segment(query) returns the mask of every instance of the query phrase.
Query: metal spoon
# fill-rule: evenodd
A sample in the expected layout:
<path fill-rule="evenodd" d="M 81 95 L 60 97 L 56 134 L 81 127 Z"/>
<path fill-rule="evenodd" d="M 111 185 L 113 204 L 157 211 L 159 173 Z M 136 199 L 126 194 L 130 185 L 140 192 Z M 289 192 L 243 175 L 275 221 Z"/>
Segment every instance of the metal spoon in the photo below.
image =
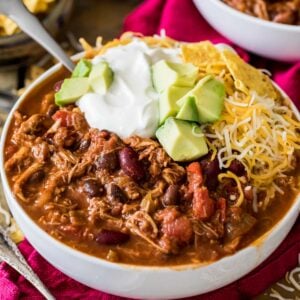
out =
<path fill-rule="evenodd" d="M 27 280 L 33 284 L 47 300 L 56 300 L 53 296 L 49 291 L 44 285 L 25 260 L 23 256 L 13 241 L 9 237 L 7 231 L 0 224 L 0 263 L 2 259 L 3 260 L 25 277 Z"/>
<path fill-rule="evenodd" d="M 68 57 L 62 49 L 44 28 L 36 17 L 27 10 L 22 1 L 18 0 L 0 0 L 0 12 L 6 15 L 17 23 L 20 28 L 28 35 L 32 38 L 63 64 L 67 69 L 71 71 L 74 69 L 74 65 L 70 58 Z"/>

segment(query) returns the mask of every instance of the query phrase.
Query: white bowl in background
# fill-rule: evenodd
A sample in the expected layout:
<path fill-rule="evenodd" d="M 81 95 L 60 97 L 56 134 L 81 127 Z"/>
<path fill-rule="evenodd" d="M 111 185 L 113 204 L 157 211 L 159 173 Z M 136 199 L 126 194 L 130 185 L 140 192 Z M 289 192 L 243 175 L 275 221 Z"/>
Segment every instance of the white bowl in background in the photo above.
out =
<path fill-rule="evenodd" d="M 259 55 L 272 59 L 291 62 L 300 60 L 300 25 L 287 25 L 263 20 L 246 14 L 234 9 L 221 1 L 222 0 L 192 0 L 202 15 L 212 27 L 224 36 L 239 46 Z"/>
<path fill-rule="evenodd" d="M 15 104 L 7 119 L 2 133 L 0 149 L 0 171 L 2 179 L 4 192 L 10 209 L 16 221 L 31 244 L 48 262 L 67 275 L 76 280 L 90 287 L 112 294 L 130 298 L 155 299 L 172 299 L 193 296 L 208 292 L 222 287 L 244 276 L 264 261 L 279 245 L 287 235 L 298 217 L 300 208 L 300 193 L 284 217 L 269 231 L 252 244 L 233 255 L 225 257 L 215 262 L 208 264 L 198 264 L 173 267 L 144 267 L 110 262 L 84 253 L 74 249 L 56 240 L 39 227 L 27 214 L 20 205 L 11 191 L 4 169 L 4 147 L 10 123 L 14 113 L 23 101 L 25 97 L 41 83 L 46 80 L 59 70 L 60 66 L 56 65 L 36 79 Z M 293 107 L 298 118 L 300 113 Z M 82 53 L 74 57 L 80 59 Z"/>

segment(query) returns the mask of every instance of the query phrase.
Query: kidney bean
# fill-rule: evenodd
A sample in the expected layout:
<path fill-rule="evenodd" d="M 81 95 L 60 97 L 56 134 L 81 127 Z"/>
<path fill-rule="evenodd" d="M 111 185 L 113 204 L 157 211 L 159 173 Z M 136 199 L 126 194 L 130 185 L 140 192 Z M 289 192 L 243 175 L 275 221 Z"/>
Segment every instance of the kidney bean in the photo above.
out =
<path fill-rule="evenodd" d="M 63 80 L 56 82 L 53 87 L 53 89 L 56 93 L 57 92 L 61 89 L 62 83 L 63 85 L 64 80 Z"/>
<path fill-rule="evenodd" d="M 175 205 L 178 203 L 179 197 L 179 189 L 178 185 L 170 185 L 167 189 L 162 200 L 163 205 L 166 206 Z"/>
<path fill-rule="evenodd" d="M 138 155 L 133 149 L 129 147 L 124 147 L 119 153 L 119 157 L 120 165 L 125 174 L 126 174 L 133 179 L 133 180 L 138 181 L 142 180 L 145 176 L 145 172 L 143 164 L 138 160 Z"/>
<path fill-rule="evenodd" d="M 96 236 L 96 242 L 100 244 L 109 245 L 113 245 L 122 244 L 128 241 L 130 237 L 129 234 L 124 233 L 119 231 L 110 230 L 102 229 Z"/>
<path fill-rule="evenodd" d="M 127 197 L 123 190 L 117 185 L 113 183 L 106 185 L 106 188 L 108 199 L 111 202 L 119 202 L 124 203 L 127 201 Z"/>
<path fill-rule="evenodd" d="M 216 188 L 218 184 L 218 180 L 217 177 L 218 175 L 221 171 L 219 167 L 219 162 L 217 158 L 217 157 L 213 160 L 210 159 L 210 158 L 202 160 L 200 162 L 202 169 L 203 174 L 205 175 L 205 185 L 210 189 L 214 189 Z"/>
<path fill-rule="evenodd" d="M 45 174 L 43 170 L 39 170 L 37 171 L 31 175 L 30 179 L 29 180 L 30 183 L 35 183 L 41 181 L 45 176 Z"/>
<path fill-rule="evenodd" d="M 91 140 L 89 139 L 85 139 L 81 141 L 79 146 L 79 150 L 84 151 L 88 149 L 91 143 Z"/>
<path fill-rule="evenodd" d="M 117 155 L 115 151 L 110 151 L 112 152 L 106 152 L 101 153 L 99 157 L 96 159 L 95 164 L 97 169 L 105 169 L 110 171 L 114 171 L 115 170 L 119 167 L 119 163 Z"/>
<path fill-rule="evenodd" d="M 221 171 L 219 167 L 219 163 L 217 158 L 216 158 L 213 160 L 209 159 L 201 160 L 200 162 L 202 169 L 204 175 L 209 176 L 217 176 L 220 172 Z"/>
<path fill-rule="evenodd" d="M 99 196 L 103 193 L 103 189 L 102 187 L 96 180 L 92 179 L 87 179 L 84 183 L 83 188 L 84 192 L 88 194 L 89 197 L 95 197 Z"/>
<path fill-rule="evenodd" d="M 228 169 L 232 172 L 238 176 L 241 176 L 245 174 L 245 169 L 242 163 L 236 159 L 232 161 Z"/>

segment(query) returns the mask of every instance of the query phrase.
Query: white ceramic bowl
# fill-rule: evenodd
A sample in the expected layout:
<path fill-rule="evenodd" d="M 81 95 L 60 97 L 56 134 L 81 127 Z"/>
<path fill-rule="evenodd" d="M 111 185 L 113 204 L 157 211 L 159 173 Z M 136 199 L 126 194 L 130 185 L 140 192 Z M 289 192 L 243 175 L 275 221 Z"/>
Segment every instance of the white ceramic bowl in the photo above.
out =
<path fill-rule="evenodd" d="M 295 61 L 300 60 L 300 26 L 281 24 L 263 20 L 243 13 L 232 8 L 224 3 L 220 0 L 193 0 L 196 6 L 204 18 L 208 21 L 210 25 L 224 36 L 238 45 L 252 52 L 265 57 L 283 61 Z"/>
<path fill-rule="evenodd" d="M 32 84 L 14 106 L 5 124 L 2 135 L 0 149 L 0 168 L 4 191 L 10 209 L 20 227 L 29 241 L 42 256 L 59 270 L 78 281 L 91 287 L 108 293 L 131 298 L 156 299 L 165 299 L 186 297 L 205 293 L 222 287 L 242 277 L 260 264 L 274 251 L 287 235 L 298 216 L 300 208 L 300 194 L 282 220 L 271 230 L 254 243 L 234 255 L 226 257 L 214 263 L 199 265 L 187 265 L 179 267 L 145 267 L 114 263 L 88 255 L 73 249 L 56 240 L 36 225 L 18 203 L 11 190 L 4 170 L 3 161 L 4 146 L 9 126 L 14 112 L 20 105 L 26 96 L 39 84 L 48 78 L 59 69 L 58 64 L 47 71 Z M 295 110 L 299 118 L 299 113 Z"/>

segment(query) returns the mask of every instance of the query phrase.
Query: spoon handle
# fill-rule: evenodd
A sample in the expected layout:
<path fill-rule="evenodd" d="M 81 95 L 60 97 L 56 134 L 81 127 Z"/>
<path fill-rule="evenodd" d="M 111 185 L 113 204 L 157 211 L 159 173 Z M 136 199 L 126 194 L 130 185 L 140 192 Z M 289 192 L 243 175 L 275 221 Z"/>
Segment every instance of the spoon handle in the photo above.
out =
<path fill-rule="evenodd" d="M 31 14 L 20 0 L 0 0 L 0 11 L 7 15 L 16 22 L 23 31 L 37 42 L 64 65 L 67 69 L 71 71 L 74 69 L 74 65 L 70 58 L 68 57 L 62 49 L 50 35 L 41 24 L 37 18 L 32 14 Z"/>

